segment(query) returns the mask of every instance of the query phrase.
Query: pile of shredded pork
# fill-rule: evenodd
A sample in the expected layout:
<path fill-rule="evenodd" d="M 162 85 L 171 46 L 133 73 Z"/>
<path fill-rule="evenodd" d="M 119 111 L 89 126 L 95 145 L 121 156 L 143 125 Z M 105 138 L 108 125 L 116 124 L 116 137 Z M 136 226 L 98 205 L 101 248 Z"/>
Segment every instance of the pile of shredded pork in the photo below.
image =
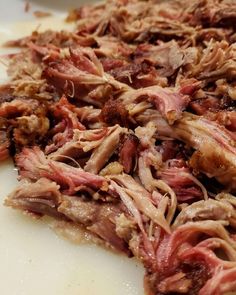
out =
<path fill-rule="evenodd" d="M 147 294 L 156 295 L 172 294 L 205 295 L 221 295 L 236 289 L 236 177 L 236 2 L 232 0 L 173 0 L 167 1 L 109 0 L 105 3 L 84 6 L 71 12 L 66 21 L 77 22 L 74 32 L 62 31 L 33 32 L 31 36 L 10 42 L 6 45 L 20 47 L 22 51 L 8 57 L 10 83 L 0 86 L 0 160 L 13 156 L 19 175 L 19 186 L 6 199 L 5 204 L 37 216 L 47 215 L 85 229 L 109 247 L 139 259 L 146 269 L 144 283 Z"/>

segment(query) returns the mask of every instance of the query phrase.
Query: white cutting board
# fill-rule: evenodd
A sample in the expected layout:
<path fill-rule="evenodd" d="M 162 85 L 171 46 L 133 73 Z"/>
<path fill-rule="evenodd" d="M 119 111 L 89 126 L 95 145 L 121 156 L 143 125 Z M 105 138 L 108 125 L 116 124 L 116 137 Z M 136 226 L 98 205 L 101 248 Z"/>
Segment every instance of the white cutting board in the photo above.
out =
<path fill-rule="evenodd" d="M 11 161 L 0 163 L 0 295 L 143 295 L 143 269 L 136 260 L 117 255 L 94 245 L 80 245 L 74 244 L 56 235 L 45 222 L 33 219 L 9 208 L 3 206 L 4 197 L 17 185 L 16 172 Z M 68 8 L 73 7 L 70 1 L 47 1 L 32 1 L 30 13 L 25 14 L 24 9 L 24 1 L 16 0 L 0 1 L 0 43 L 28 34 L 40 24 L 42 29 L 46 27 L 57 29 L 64 26 L 62 21 L 64 5 L 68 3 Z M 57 3 L 57 20 L 53 19 L 35 20 L 32 16 L 32 12 L 37 3 L 44 10 L 56 11 L 53 4 Z M 6 78 L 4 66 L 0 63 L 0 83 Z M 7 51 L 0 49 L 1 54 Z M 75 1 L 77 5 L 83 1 Z"/>

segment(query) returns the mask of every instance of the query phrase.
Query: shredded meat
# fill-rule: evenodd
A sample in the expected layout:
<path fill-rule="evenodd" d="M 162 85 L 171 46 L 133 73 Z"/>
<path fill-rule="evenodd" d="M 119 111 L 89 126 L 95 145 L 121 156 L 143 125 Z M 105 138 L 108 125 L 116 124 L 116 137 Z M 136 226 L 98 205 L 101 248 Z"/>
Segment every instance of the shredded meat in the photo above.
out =
<path fill-rule="evenodd" d="M 83 201 L 76 197 L 66 197 L 58 209 L 60 213 L 61 211 L 67 217 L 77 223 L 84 225 L 90 231 L 98 236 L 107 243 L 114 248 L 129 255 L 129 251 L 127 245 L 124 240 L 119 237 L 116 233 L 115 218 L 121 214 L 122 210 L 119 210 L 119 205 L 109 204 L 98 204 L 89 202 L 87 203 Z"/>
<path fill-rule="evenodd" d="M 175 294 L 198 295 L 223 294 L 236 291 L 236 210 L 236 139 L 236 3 L 232 0 L 172 0 L 166 1 L 109 0 L 91 5 L 87 4 L 70 12 L 67 21 L 75 21 L 75 28 L 72 32 L 47 30 L 41 33 L 37 31 L 21 39 L 7 42 L 6 46 L 19 46 L 19 52 L 5 57 L 8 68 L 9 81 L 0 87 L 0 162 L 13 155 L 19 174 L 19 185 L 6 199 L 5 204 L 37 216 L 49 215 L 71 225 L 75 229 L 81 226 L 104 245 L 140 260 L 145 268 L 145 289 L 148 295 L 166 295 Z"/>
<path fill-rule="evenodd" d="M 9 156 L 9 152 L 10 140 L 8 138 L 6 131 L 2 130 L 0 130 L 0 161 L 2 161 L 8 158 Z"/>
<path fill-rule="evenodd" d="M 87 229 L 98 236 L 103 240 L 107 241 L 108 245 L 119 251 L 129 254 L 129 251 L 125 242 L 116 234 L 115 227 L 115 219 L 123 210 L 115 204 L 99 204 L 82 200 L 82 198 L 77 196 L 72 196 L 62 195 L 59 190 L 60 186 L 54 182 L 51 181 L 46 178 L 40 178 L 34 183 L 24 180 L 21 181 L 18 188 L 11 194 L 5 202 L 5 205 L 10 206 L 14 208 L 27 210 L 28 212 L 40 215 L 49 215 L 56 218 L 72 221 L 76 224 L 82 225 Z"/>
<path fill-rule="evenodd" d="M 233 207 L 229 204 L 210 199 L 209 200 L 196 202 L 188 206 L 181 211 L 175 220 L 175 221 L 173 225 L 175 227 L 181 226 L 179 225 L 184 224 L 189 221 L 206 220 L 230 220 L 234 214 L 233 211 L 234 211 Z"/>
<path fill-rule="evenodd" d="M 53 160 L 48 159 L 44 154 L 37 146 L 32 149 L 24 148 L 22 152 L 16 156 L 16 160 L 19 171 L 22 178 L 28 178 L 26 179 L 36 180 L 42 177 L 45 177 L 57 182 L 63 188 L 68 189 L 68 193 L 72 193 L 79 189 L 79 185 L 86 185 L 90 184 L 92 188 L 98 188 L 102 189 L 106 185 L 106 181 L 103 177 L 95 175 L 85 171 L 80 168 L 73 168 L 69 165 L 62 163 L 57 162 Z"/>
<path fill-rule="evenodd" d="M 126 173 L 130 173 L 134 167 L 135 165 L 137 154 L 137 150 L 139 142 L 138 138 L 132 134 L 128 134 L 124 139 L 123 141 L 124 141 L 120 150 L 120 161 L 124 168 L 124 170 Z"/>
<path fill-rule="evenodd" d="M 9 196 L 5 201 L 5 205 L 26 210 L 26 211 L 41 215 L 48 215 L 59 218 L 62 218 L 62 214 L 57 211 L 57 207 L 59 206 L 62 201 L 62 197 L 59 190 L 60 186 L 46 178 L 40 178 L 34 183 L 33 183 L 25 179 L 20 181 L 19 185 Z"/>

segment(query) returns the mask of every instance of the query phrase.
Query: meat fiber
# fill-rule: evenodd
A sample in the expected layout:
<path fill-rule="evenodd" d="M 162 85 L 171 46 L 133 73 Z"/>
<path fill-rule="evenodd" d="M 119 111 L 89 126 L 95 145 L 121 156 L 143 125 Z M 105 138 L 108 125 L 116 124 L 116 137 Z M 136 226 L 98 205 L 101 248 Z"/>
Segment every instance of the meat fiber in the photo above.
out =
<path fill-rule="evenodd" d="M 207 48 L 204 49 L 201 58 L 199 62 L 194 69 L 191 75 L 195 76 L 199 79 L 216 80 L 226 76 L 230 79 L 234 78 L 235 74 L 234 67 L 235 69 L 235 44 L 229 45 L 226 41 L 216 42 L 210 41 Z"/>
<path fill-rule="evenodd" d="M 118 81 L 127 84 L 132 87 L 136 89 L 143 87 L 151 86 L 155 85 L 164 86 L 166 85 L 166 79 L 160 76 L 159 72 L 153 66 L 148 63 L 144 61 L 143 62 L 135 61 L 135 63 L 130 63 L 123 65 L 120 66 L 116 65 L 115 67 L 109 66 L 113 68 L 108 71 L 107 72 Z"/>
<path fill-rule="evenodd" d="M 199 198 L 203 197 L 206 199 L 208 198 L 206 190 L 199 180 L 195 177 L 183 159 L 169 159 L 164 166 L 161 167 L 157 172 L 157 176 L 168 184 L 175 192 L 179 201 L 181 202 L 190 200 L 193 198 Z"/>
<path fill-rule="evenodd" d="M 20 96 L 26 96 L 32 99 L 43 100 L 49 101 L 53 98 L 55 94 L 52 87 L 47 84 L 45 79 L 41 76 L 43 67 L 40 63 L 35 61 L 30 51 L 29 52 L 21 51 L 23 52 L 13 55 L 10 61 L 8 69 L 8 74 L 11 78 L 12 82 L 11 83 L 11 87 L 13 91 L 13 95 L 17 97 Z"/>
<path fill-rule="evenodd" d="M 142 229 L 140 218 L 134 213 L 137 209 L 134 211 L 129 204 L 134 203 L 133 207 L 136 205 L 138 209 L 142 212 L 154 222 L 160 225 L 165 231 L 169 232 L 169 227 L 167 222 L 164 217 L 164 212 L 157 208 L 153 205 L 151 199 L 151 195 L 141 186 L 134 180 L 129 176 L 124 174 L 125 175 L 116 175 L 110 177 L 113 181 L 110 188 L 117 192 L 126 204 L 127 208 L 131 211 L 137 219 L 137 222 Z M 119 184 L 115 184 L 116 181 Z M 121 186 L 117 185 L 120 184 Z"/>
<path fill-rule="evenodd" d="M 155 46 L 150 44 L 141 44 L 136 48 L 135 55 L 135 61 L 140 63 L 141 62 L 146 61 L 150 63 L 155 66 L 158 70 L 157 71 L 159 75 L 168 77 L 173 75 L 182 65 L 184 65 L 196 62 L 198 52 L 197 52 L 196 48 L 192 48 L 190 47 L 186 50 L 182 50 L 178 45 L 177 41 L 172 40 L 172 41 Z"/>
<path fill-rule="evenodd" d="M 57 103 L 52 106 L 50 111 L 53 113 L 54 117 L 57 121 L 59 121 L 50 131 L 51 135 L 53 135 L 52 139 L 52 143 L 48 144 L 45 149 L 46 153 L 49 153 L 56 150 L 62 146 L 68 141 L 72 139 L 74 129 L 84 130 L 85 129 L 84 125 L 80 122 L 76 112 L 75 113 L 76 108 L 74 105 L 70 104 L 66 97 L 63 96 Z"/>
<path fill-rule="evenodd" d="M 138 90 L 134 91 L 133 90 L 125 92 L 120 98 L 124 104 L 127 104 L 140 101 L 141 100 L 146 100 L 153 103 L 156 108 L 170 124 L 173 124 L 175 120 L 179 119 L 182 115 L 182 111 L 186 108 L 189 102 L 189 97 L 186 95 L 184 95 L 174 89 L 166 88 L 162 88 L 158 86 L 152 86 L 150 87 L 142 88 Z"/>
<path fill-rule="evenodd" d="M 137 150 L 139 142 L 138 138 L 134 135 L 133 134 L 129 134 L 123 139 L 123 143 L 121 149 L 120 147 L 120 151 L 119 155 L 120 161 L 124 168 L 124 172 L 126 173 L 130 173 L 135 165 L 137 154 Z"/>
<path fill-rule="evenodd" d="M 120 215 L 122 211 L 117 204 L 101 204 L 94 202 L 88 202 L 84 201 L 80 198 L 74 197 L 63 196 L 63 200 L 61 204 L 57 210 L 64 215 L 70 220 L 78 224 L 85 226 L 85 228 L 99 237 L 109 246 L 121 252 L 124 252 L 129 255 L 129 251 L 126 244 L 116 233 L 116 228 L 115 221 L 116 217 Z"/>
<path fill-rule="evenodd" d="M 38 114 L 40 113 L 45 114 L 45 105 L 43 104 L 39 105 L 41 104 L 36 100 L 24 98 L 16 98 L 9 102 L 3 102 L 0 107 L 0 116 L 6 118 L 12 118 L 29 115 L 34 114 Z"/>
<path fill-rule="evenodd" d="M 69 196 L 61 194 L 59 185 L 45 178 L 41 178 L 34 183 L 24 180 L 22 180 L 19 185 L 8 197 L 5 202 L 5 205 L 10 206 L 14 208 L 23 210 L 32 214 L 40 215 L 47 215 L 59 219 L 67 220 L 74 223 L 75 226 L 80 225 L 97 236 L 108 246 L 119 251 L 124 252 L 129 255 L 129 251 L 125 242 L 116 234 L 115 227 L 115 219 L 123 211 L 116 205 L 112 204 L 102 204 L 94 202 L 89 202 L 84 200 L 79 196 Z"/>
<path fill-rule="evenodd" d="M 90 158 L 86 163 L 85 168 L 84 166 L 85 171 L 91 172 L 94 173 L 98 173 L 100 170 L 106 163 L 115 151 L 117 149 L 120 139 L 120 137 L 122 133 L 126 133 L 128 131 L 124 128 L 122 128 L 118 125 L 114 125 L 116 126 L 109 128 L 111 129 L 111 133 L 107 136 L 106 136 L 102 142 L 93 152 Z"/>
<path fill-rule="evenodd" d="M 215 274 L 206 284 L 199 292 L 199 295 L 210 294 L 223 294 L 227 292 L 230 292 L 235 290 L 235 281 L 236 271 L 236 267 L 228 270 L 224 270 L 219 272 L 219 274 Z"/>
<path fill-rule="evenodd" d="M 204 1 L 195 1 L 193 5 L 194 6 L 194 13 L 191 19 L 191 23 L 196 25 L 200 24 L 204 26 L 216 26 L 214 25 L 228 26 L 234 22 L 236 16 L 235 12 L 236 8 L 234 1 L 222 1 L 214 0 L 206 1 L 202 0 Z"/>
<path fill-rule="evenodd" d="M 209 177 L 215 177 L 218 181 L 227 186 L 232 190 L 235 189 L 233 180 L 236 172 L 235 167 L 235 155 L 236 153 L 234 135 L 227 130 L 227 129 L 220 125 L 203 117 L 197 116 L 187 113 L 185 113 L 182 118 L 171 128 L 157 113 L 154 118 L 158 132 L 163 136 L 173 137 L 181 140 L 196 150 L 190 159 L 190 166 L 194 168 L 198 172 L 203 172 Z"/>
<path fill-rule="evenodd" d="M 221 202 L 215 200 L 209 199 L 205 201 L 199 201 L 192 204 L 183 209 L 179 214 L 175 220 L 174 224 L 173 225 L 175 228 L 190 221 L 207 220 L 230 220 L 234 214 L 234 210 L 232 206 L 231 205 L 221 201 Z"/>
<path fill-rule="evenodd" d="M 70 194 L 74 193 L 80 185 L 87 185 L 92 188 L 97 189 L 105 189 L 106 185 L 106 181 L 103 177 L 99 176 L 86 172 L 82 169 L 73 167 L 66 164 L 57 162 L 53 160 L 48 159 L 44 154 L 37 146 L 31 149 L 24 148 L 22 152 L 16 156 L 16 162 L 19 169 L 20 176 L 27 179 L 36 180 L 40 178 L 45 177 L 56 182 Z"/>
<path fill-rule="evenodd" d="M 74 158 L 76 159 L 82 156 L 86 155 L 86 153 L 93 150 L 99 146 L 106 136 L 110 134 L 113 128 L 109 128 L 105 127 L 104 128 L 91 130 L 82 130 L 76 129 L 71 132 L 73 132 L 73 136 L 72 140 L 67 139 L 67 141 L 62 147 L 58 148 L 56 152 L 49 153 L 49 157 L 52 159 L 59 161 L 64 161 L 68 158 Z"/>
<path fill-rule="evenodd" d="M 59 206 L 62 201 L 62 197 L 59 190 L 60 186 L 46 178 L 40 178 L 34 183 L 33 183 L 25 179 L 21 181 L 18 186 L 8 197 L 5 201 L 5 205 L 10 206 L 16 209 L 21 209 L 31 213 L 42 215 L 47 215 L 58 218 L 64 218 L 61 213 L 57 211 L 57 207 Z"/>
<path fill-rule="evenodd" d="M 70 49 L 70 58 L 64 58 L 48 65 L 44 71 L 44 75 L 49 83 L 53 84 L 61 93 L 66 93 L 68 96 L 80 99 L 90 104 L 101 107 L 104 102 L 109 99 L 113 87 L 119 90 L 126 87 L 126 86 L 118 82 L 109 75 L 105 73 L 101 63 L 91 48 L 78 47 L 75 49 Z"/>
<path fill-rule="evenodd" d="M 8 139 L 6 131 L 2 130 L 1 132 L 0 130 L 0 161 L 2 161 L 6 159 L 10 156 L 9 154 L 10 140 Z"/>
<path fill-rule="evenodd" d="M 35 99 L 29 99 L 25 98 L 14 98 L 9 102 L 3 102 L 0 106 L 0 116 L 4 122 L 4 128 L 6 132 L 10 135 L 10 131 L 12 132 L 12 136 L 8 136 L 8 144 L 5 140 L 4 146 L 9 148 L 10 144 L 10 137 L 11 137 L 17 150 L 21 149 L 24 146 L 36 144 L 40 143 L 47 134 L 49 130 L 48 108 L 46 103 L 41 103 Z"/>

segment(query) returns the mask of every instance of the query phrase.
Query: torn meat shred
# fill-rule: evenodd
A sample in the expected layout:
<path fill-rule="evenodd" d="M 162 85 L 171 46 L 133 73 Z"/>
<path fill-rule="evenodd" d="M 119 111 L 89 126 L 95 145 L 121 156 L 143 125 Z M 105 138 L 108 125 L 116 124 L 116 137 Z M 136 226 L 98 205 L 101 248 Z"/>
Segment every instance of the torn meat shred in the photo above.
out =
<path fill-rule="evenodd" d="M 180 118 L 183 110 L 185 109 L 189 102 L 189 97 L 180 93 L 177 91 L 170 88 L 164 88 L 157 86 L 149 86 L 151 87 L 142 88 L 135 91 L 131 90 L 124 93 L 120 98 L 125 103 L 131 103 L 138 102 L 144 100 L 148 101 L 153 103 L 156 108 L 170 124 L 173 124 L 176 120 Z"/>
<path fill-rule="evenodd" d="M 83 169 L 79 168 L 72 167 L 69 165 L 51 160 L 47 158 L 44 154 L 38 147 L 31 148 L 33 149 L 24 148 L 22 152 L 16 156 L 16 160 L 17 166 L 18 166 L 21 178 L 25 178 L 33 180 L 36 180 L 42 177 L 45 177 L 54 181 L 60 185 L 63 188 L 67 190 L 69 194 L 74 193 L 82 185 L 87 185 L 92 188 L 101 189 L 106 189 L 106 181 L 103 177 L 86 172 Z"/>
<path fill-rule="evenodd" d="M 138 139 L 135 135 L 131 134 L 129 134 L 124 138 L 122 146 L 120 150 L 119 155 L 120 161 L 124 168 L 124 172 L 126 173 L 130 173 L 135 166 L 137 154 L 138 153 L 137 149 L 139 144 L 139 140 Z"/>
<path fill-rule="evenodd" d="M 9 139 L 6 131 L 4 130 L 0 130 L 0 161 L 6 160 L 10 155 L 9 149 L 10 145 L 10 139 Z"/>

